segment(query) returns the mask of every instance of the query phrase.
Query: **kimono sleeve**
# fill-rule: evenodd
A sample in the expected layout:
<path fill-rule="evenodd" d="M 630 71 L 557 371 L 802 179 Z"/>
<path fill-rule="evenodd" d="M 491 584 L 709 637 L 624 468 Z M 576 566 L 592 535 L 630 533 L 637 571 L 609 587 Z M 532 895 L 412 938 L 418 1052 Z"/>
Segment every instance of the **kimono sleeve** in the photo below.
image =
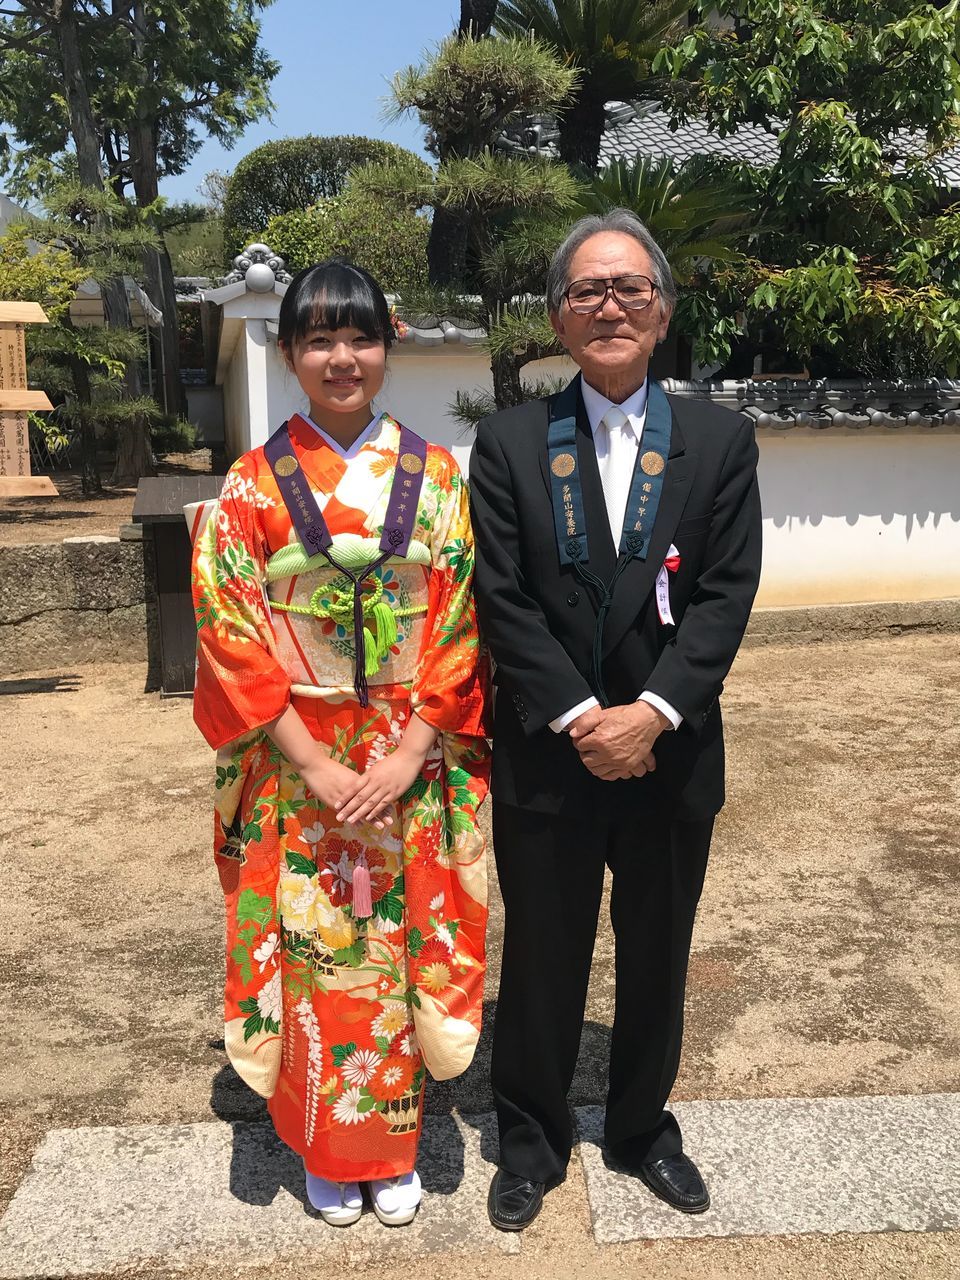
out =
<path fill-rule="evenodd" d="M 488 736 L 487 713 L 489 682 L 489 662 L 481 649 L 473 591 L 474 547 L 466 485 L 453 458 L 439 450 L 445 464 L 439 471 L 440 501 L 430 541 L 432 564 L 427 617 L 419 663 L 411 691 L 411 708 L 423 719 L 441 732 L 481 737 Z M 428 474 L 433 469 L 428 459 Z"/>
<path fill-rule="evenodd" d="M 256 469 L 248 454 L 230 470 L 217 505 L 194 549 L 192 580 L 198 642 L 194 719 L 209 744 L 217 749 L 274 720 L 284 711 L 290 700 L 290 680 L 277 658 L 277 647 L 266 601 L 266 547 L 257 506 L 264 499 L 258 488 Z"/>

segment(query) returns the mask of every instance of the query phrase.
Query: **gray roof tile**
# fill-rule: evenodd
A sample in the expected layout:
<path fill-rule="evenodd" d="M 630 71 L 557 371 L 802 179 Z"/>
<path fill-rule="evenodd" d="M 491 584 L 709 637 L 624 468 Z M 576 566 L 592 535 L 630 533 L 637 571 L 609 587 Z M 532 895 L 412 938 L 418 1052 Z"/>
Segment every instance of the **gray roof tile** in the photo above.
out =
<path fill-rule="evenodd" d="M 608 127 L 601 141 L 600 162 L 606 164 L 619 157 L 631 158 L 638 155 L 648 155 L 657 158 L 668 156 L 682 161 L 703 153 L 743 161 L 758 167 L 767 167 L 776 162 L 779 149 L 777 137 L 757 126 L 743 125 L 733 134 L 725 138 L 710 130 L 702 119 L 694 119 L 672 131 L 669 114 L 653 101 L 631 104 L 608 104 Z M 960 145 L 941 156 L 940 165 L 947 185 L 960 187 Z M 924 146 L 924 136 L 903 131 L 895 140 L 905 152 L 917 154 Z"/>

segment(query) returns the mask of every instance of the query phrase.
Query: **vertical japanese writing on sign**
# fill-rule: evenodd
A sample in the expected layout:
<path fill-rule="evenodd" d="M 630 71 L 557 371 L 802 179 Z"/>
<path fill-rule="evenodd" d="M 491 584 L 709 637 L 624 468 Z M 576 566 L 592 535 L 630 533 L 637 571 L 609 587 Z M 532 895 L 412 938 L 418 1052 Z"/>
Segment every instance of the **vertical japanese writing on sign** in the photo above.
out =
<path fill-rule="evenodd" d="M 29 475 L 29 443 L 27 414 L 22 411 L 0 411 L 0 476 L 20 476 Z M 24 328 L 22 324 L 0 325 L 0 391 L 27 388 Z"/>
<path fill-rule="evenodd" d="M 48 476 L 31 477 L 30 456 L 29 417 L 30 411 L 50 411 L 53 407 L 43 390 L 29 388 L 28 383 L 25 340 L 25 324 L 47 323 L 47 317 L 37 303 L 0 300 L 0 494 L 52 496 L 57 492 Z"/>

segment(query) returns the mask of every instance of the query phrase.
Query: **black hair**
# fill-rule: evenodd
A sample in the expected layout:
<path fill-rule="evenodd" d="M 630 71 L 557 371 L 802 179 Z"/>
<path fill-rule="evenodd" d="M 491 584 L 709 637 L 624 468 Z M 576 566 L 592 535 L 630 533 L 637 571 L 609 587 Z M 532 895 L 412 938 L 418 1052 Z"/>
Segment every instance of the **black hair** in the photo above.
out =
<path fill-rule="evenodd" d="M 386 299 L 378 283 L 367 271 L 343 258 L 329 258 L 299 272 L 288 286 L 281 303 L 278 326 L 278 339 L 288 351 L 314 329 L 356 328 L 372 340 L 383 342 L 385 348 L 390 348 L 395 336 Z"/>

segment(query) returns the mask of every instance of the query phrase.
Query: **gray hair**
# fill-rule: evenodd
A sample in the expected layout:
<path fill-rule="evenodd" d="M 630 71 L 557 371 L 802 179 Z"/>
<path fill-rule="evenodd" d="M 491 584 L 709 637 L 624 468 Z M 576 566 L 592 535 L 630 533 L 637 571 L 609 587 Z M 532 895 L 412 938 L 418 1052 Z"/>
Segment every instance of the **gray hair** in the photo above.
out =
<path fill-rule="evenodd" d="M 661 311 L 672 310 L 677 300 L 677 292 L 669 264 L 663 252 L 644 223 L 630 209 L 618 208 L 601 215 L 586 215 L 575 223 L 552 257 L 546 277 L 546 297 L 548 309 L 552 312 L 559 312 L 569 282 L 569 268 L 573 256 L 586 240 L 601 232 L 614 232 L 630 236 L 643 247 L 651 260 L 653 275 L 661 300 Z"/>

